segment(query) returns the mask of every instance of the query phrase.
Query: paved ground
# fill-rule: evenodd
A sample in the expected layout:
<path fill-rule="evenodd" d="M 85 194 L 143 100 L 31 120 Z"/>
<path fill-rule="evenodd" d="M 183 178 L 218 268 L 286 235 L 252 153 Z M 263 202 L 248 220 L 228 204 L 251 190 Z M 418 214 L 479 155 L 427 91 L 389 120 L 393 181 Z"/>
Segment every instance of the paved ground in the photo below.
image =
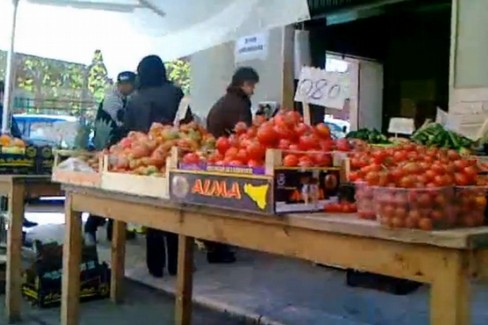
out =
<path fill-rule="evenodd" d="M 137 283 L 130 281 L 128 283 L 128 290 L 129 294 L 124 304 L 116 306 L 108 300 L 86 302 L 81 305 L 81 320 L 80 325 L 99 325 L 106 324 L 129 325 L 139 324 L 170 325 L 174 325 L 173 313 L 174 307 L 173 298 L 159 291 Z M 33 308 L 26 303 L 24 306 L 23 321 L 18 325 L 57 325 L 60 323 L 59 314 L 59 308 L 43 309 Z M 221 313 L 210 311 L 201 307 L 194 307 L 193 324 L 198 325 L 243 325 L 247 323 L 243 320 L 240 320 Z M 0 324 L 6 324 L 4 308 L 4 296 L 1 296 L 0 320 Z"/>
<path fill-rule="evenodd" d="M 233 265 L 210 265 L 206 262 L 202 253 L 197 253 L 195 261 L 196 268 L 194 286 L 194 300 L 203 305 L 222 311 L 242 315 L 258 320 L 263 324 L 308 325 L 357 325 L 361 324 L 378 325 L 421 325 L 428 324 L 428 287 L 423 287 L 416 292 L 407 296 L 396 296 L 372 290 L 346 287 L 345 283 L 344 272 L 332 269 L 313 266 L 313 264 L 239 249 L 237 263 Z M 144 259 L 144 239 L 128 242 L 127 251 L 126 275 L 130 278 L 171 293 L 175 286 L 174 278 L 155 279 L 147 275 Z M 488 325 L 488 309 L 486 305 L 488 298 L 488 285 L 474 284 L 474 299 L 472 303 L 473 317 L 473 325 Z M 62 226 L 55 229 L 49 229 L 46 236 L 53 239 L 62 238 Z M 104 259 L 109 257 L 109 249 L 107 243 L 102 241 L 99 247 L 99 254 Z M 52 217 L 40 219 L 62 222 L 62 214 L 56 218 Z M 98 237 L 104 239 L 103 233 Z"/>

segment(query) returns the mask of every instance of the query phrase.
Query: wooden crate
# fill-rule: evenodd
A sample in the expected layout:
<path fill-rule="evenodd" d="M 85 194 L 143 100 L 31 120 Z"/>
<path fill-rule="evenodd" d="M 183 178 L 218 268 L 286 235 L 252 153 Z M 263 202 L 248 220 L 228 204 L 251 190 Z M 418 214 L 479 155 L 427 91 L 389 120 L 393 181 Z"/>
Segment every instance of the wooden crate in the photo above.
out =
<path fill-rule="evenodd" d="M 189 166 L 182 163 L 178 164 L 169 170 L 170 196 L 172 201 L 219 207 L 265 214 L 277 214 L 293 212 L 300 212 L 321 211 L 326 203 L 336 199 L 341 176 L 341 166 L 304 168 L 294 167 L 285 167 L 282 163 L 283 151 L 272 149 L 266 151 L 266 162 L 264 168 L 220 166 L 202 164 L 201 166 Z"/>
<path fill-rule="evenodd" d="M 84 172 L 74 171 L 61 170 L 56 168 L 61 162 L 70 157 L 77 156 L 81 154 L 86 155 L 94 155 L 97 153 L 64 150 L 60 150 L 55 152 L 54 166 L 51 178 L 52 182 L 57 182 L 63 184 L 69 184 L 90 187 L 100 187 L 101 183 L 101 173 L 88 173 Z"/>
<path fill-rule="evenodd" d="M 169 168 L 176 167 L 177 159 L 177 151 L 173 150 L 171 155 L 167 160 L 166 166 L 167 166 L 165 177 L 146 176 L 123 173 L 111 172 L 107 169 L 109 165 L 108 160 L 108 156 L 104 156 L 103 166 L 103 170 L 101 174 L 101 188 L 107 190 L 141 196 L 165 199 L 169 199 L 169 185 L 168 180 Z"/>

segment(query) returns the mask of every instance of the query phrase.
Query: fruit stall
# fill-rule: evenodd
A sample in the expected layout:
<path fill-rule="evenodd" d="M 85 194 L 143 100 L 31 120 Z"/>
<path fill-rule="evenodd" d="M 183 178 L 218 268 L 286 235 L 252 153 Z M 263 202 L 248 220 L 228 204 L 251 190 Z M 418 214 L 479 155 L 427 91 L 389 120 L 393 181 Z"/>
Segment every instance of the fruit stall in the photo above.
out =
<path fill-rule="evenodd" d="M 333 141 L 327 125 L 306 126 L 297 112 L 281 111 L 271 119 L 256 117 L 251 127 L 239 122 L 230 136 L 215 139 L 201 126 L 195 123 L 176 126 L 153 124 L 148 133 L 132 132 L 117 144 L 89 158 L 59 164 L 53 173 L 63 169 L 65 177 L 58 178 L 66 192 L 67 231 L 64 251 L 63 294 L 61 324 L 78 324 L 79 271 L 81 235 L 81 212 L 87 212 L 115 219 L 112 251 L 111 298 L 116 302 L 122 300 L 126 223 L 134 223 L 180 234 L 176 316 L 176 324 L 191 324 L 193 238 L 226 243 L 256 250 L 431 284 L 431 324 L 469 324 L 470 279 L 488 276 L 488 228 L 485 221 L 487 183 L 484 177 L 482 160 L 466 152 L 468 144 L 450 134 L 442 138 L 433 130 L 411 140 L 390 139 L 364 133 Z"/>

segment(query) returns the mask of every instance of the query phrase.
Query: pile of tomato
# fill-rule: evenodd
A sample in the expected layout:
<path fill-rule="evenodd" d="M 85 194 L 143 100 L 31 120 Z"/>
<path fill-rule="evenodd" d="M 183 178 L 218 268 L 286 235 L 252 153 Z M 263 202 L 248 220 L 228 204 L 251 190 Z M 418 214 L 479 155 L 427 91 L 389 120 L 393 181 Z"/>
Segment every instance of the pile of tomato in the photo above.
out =
<path fill-rule="evenodd" d="M 356 183 L 356 195 L 359 217 L 367 219 L 378 219 L 381 224 L 394 228 L 407 228 L 427 230 L 458 227 L 468 227 L 479 226 L 484 223 L 484 212 L 487 204 L 486 199 L 486 184 L 482 178 L 478 177 L 478 167 L 475 159 L 461 157 L 458 152 L 451 150 L 431 148 L 413 144 L 405 144 L 394 147 L 384 148 L 368 148 L 350 154 L 350 164 L 351 170 L 349 180 Z"/>
<path fill-rule="evenodd" d="M 268 121 L 261 116 L 257 116 L 250 127 L 241 122 L 236 125 L 232 135 L 218 138 L 216 142 L 216 151 L 207 158 L 207 162 L 218 165 L 260 167 L 264 165 L 266 150 L 270 148 L 281 149 L 283 153 L 282 161 L 285 167 L 302 167 L 321 166 L 326 167 L 332 165 L 331 151 L 350 151 L 349 140 L 343 139 L 335 141 L 331 138 L 330 129 L 323 123 L 313 126 L 306 125 L 298 112 L 283 110 Z"/>
<path fill-rule="evenodd" d="M 325 212 L 330 213 L 356 213 L 357 211 L 357 207 L 355 203 L 346 201 L 345 200 L 337 203 L 330 203 L 326 205 L 325 204 L 324 210 Z"/>

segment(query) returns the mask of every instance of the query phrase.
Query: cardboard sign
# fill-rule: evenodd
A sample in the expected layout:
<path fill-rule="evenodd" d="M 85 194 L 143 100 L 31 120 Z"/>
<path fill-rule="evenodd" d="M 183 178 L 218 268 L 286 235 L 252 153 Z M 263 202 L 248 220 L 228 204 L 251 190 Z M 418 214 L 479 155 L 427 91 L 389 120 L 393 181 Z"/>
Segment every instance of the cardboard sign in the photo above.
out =
<path fill-rule="evenodd" d="M 239 38 L 235 43 L 235 52 L 234 54 L 236 63 L 257 59 L 262 60 L 266 59 L 268 51 L 268 33 L 261 33 Z"/>
<path fill-rule="evenodd" d="M 219 208 L 230 208 L 238 210 L 264 214 L 274 214 L 274 209 L 272 198 L 272 180 L 267 178 L 235 177 L 223 176 L 197 172 L 193 173 L 187 172 L 170 171 L 170 197 L 172 201 L 185 203 L 218 207 Z"/>
<path fill-rule="evenodd" d="M 296 93 L 294 100 L 298 102 L 317 105 L 340 110 L 343 109 L 345 101 L 350 98 L 350 74 L 333 71 L 326 71 L 321 69 L 309 67 L 303 67 L 301 71 Z"/>
<path fill-rule="evenodd" d="M 447 122 L 445 126 L 446 129 L 453 131 L 470 139 L 475 141 L 483 136 L 485 132 L 486 127 L 485 123 L 488 118 L 488 113 L 478 113 L 453 114 L 449 113 L 448 116 Z"/>
<path fill-rule="evenodd" d="M 414 124 L 414 120 L 410 118 L 401 118 L 397 117 L 399 118 L 391 118 L 389 124 L 388 133 L 394 134 L 409 135 L 413 134 L 415 128 Z"/>

